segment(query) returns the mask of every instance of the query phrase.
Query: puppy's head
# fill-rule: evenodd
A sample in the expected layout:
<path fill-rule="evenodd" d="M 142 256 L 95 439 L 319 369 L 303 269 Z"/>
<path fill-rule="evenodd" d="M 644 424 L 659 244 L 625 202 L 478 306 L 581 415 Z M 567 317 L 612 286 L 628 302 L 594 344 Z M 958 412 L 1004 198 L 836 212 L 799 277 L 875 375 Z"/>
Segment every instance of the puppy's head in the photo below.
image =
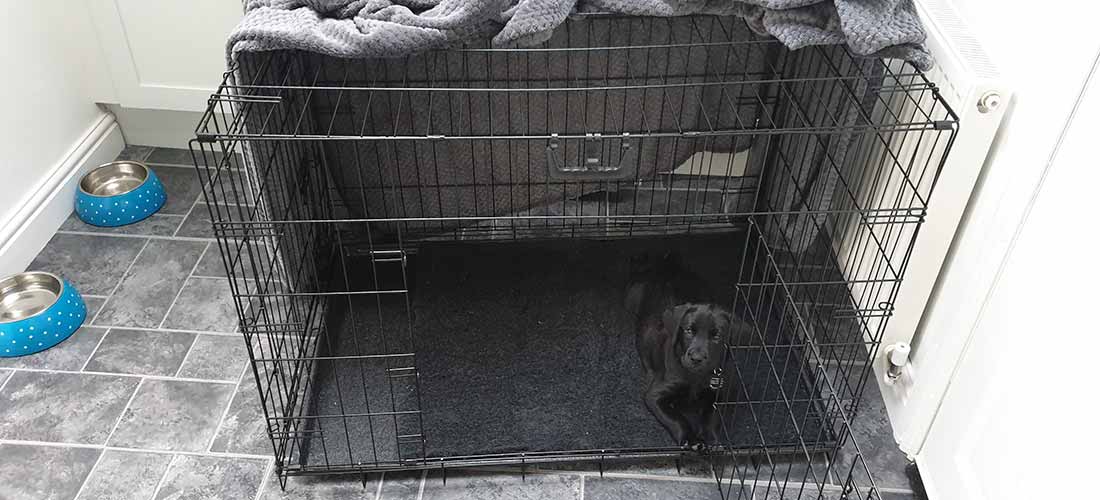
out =
<path fill-rule="evenodd" d="M 731 318 L 729 313 L 714 305 L 696 304 L 683 304 L 666 310 L 663 317 L 664 326 L 675 340 L 674 347 L 675 353 L 684 368 L 691 372 L 701 374 L 710 373 L 720 365 L 726 345 L 730 338 Z"/>

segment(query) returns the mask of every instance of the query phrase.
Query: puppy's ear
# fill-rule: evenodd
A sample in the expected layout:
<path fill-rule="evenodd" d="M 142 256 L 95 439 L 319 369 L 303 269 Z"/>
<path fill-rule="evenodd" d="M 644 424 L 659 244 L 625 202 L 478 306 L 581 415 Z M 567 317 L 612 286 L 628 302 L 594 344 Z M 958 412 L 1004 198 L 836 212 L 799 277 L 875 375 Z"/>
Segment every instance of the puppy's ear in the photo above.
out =
<path fill-rule="evenodd" d="M 732 319 L 730 313 L 724 309 L 720 307 L 714 306 L 713 308 L 714 314 L 715 314 L 726 323 L 731 323 Z"/>
<path fill-rule="evenodd" d="M 686 315 L 696 310 L 697 306 L 690 304 L 682 304 L 665 310 L 662 319 L 662 323 L 666 333 L 674 337 L 678 336 L 681 324 Z"/>
<path fill-rule="evenodd" d="M 711 312 L 717 317 L 722 333 L 723 340 L 727 342 L 734 338 L 734 329 L 735 327 L 733 318 L 729 312 L 719 307 L 714 307 Z"/>

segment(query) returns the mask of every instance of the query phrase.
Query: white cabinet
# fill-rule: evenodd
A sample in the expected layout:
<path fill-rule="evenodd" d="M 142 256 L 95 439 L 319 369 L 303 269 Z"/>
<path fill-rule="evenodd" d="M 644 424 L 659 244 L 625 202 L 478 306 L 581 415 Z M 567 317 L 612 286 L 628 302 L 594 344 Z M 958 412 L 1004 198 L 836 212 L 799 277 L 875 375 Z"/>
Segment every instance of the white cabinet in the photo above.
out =
<path fill-rule="evenodd" d="M 179 111 L 202 111 L 209 96 L 217 86 L 225 69 L 225 39 L 242 17 L 242 4 L 234 0 L 86 0 L 113 85 L 95 97 L 98 102 L 116 104 L 124 107 Z"/>

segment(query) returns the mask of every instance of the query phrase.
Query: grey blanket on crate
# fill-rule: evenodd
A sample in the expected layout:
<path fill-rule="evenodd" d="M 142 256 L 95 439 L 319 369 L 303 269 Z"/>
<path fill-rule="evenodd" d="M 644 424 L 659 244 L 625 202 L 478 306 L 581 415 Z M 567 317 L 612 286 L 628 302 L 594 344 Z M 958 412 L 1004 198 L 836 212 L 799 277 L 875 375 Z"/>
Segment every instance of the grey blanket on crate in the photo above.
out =
<path fill-rule="evenodd" d="M 547 40 L 572 11 L 599 11 L 641 16 L 679 16 L 693 14 L 737 15 L 744 18 L 753 31 L 774 36 L 792 50 L 813 45 L 845 45 L 859 56 L 906 59 L 923 70 L 931 65 L 931 58 L 921 45 L 926 37 L 911 0 L 502 0 L 248 0 L 244 19 L 228 39 L 228 57 L 243 51 L 302 50 L 338 57 L 353 58 L 396 57 L 491 36 L 493 46 L 533 45 Z"/>
<path fill-rule="evenodd" d="M 674 21 L 687 14 L 727 14 L 747 21 L 729 36 L 740 41 L 771 34 L 791 49 L 817 45 L 846 46 L 853 54 L 870 56 L 838 71 L 866 75 L 875 72 L 874 58 L 903 58 L 922 68 L 932 61 L 921 45 L 925 36 L 910 0 L 751 0 L 741 1 L 695 0 L 249 0 L 244 19 L 228 40 L 227 55 L 239 63 L 269 51 L 294 50 L 312 54 L 317 65 L 327 58 L 374 59 L 412 55 L 405 63 L 409 68 L 427 67 L 416 53 L 466 42 L 497 46 L 530 45 L 548 41 L 559 47 L 566 30 L 555 30 L 574 11 L 597 11 L 672 18 L 667 27 L 676 38 L 690 39 L 691 25 Z M 418 149 L 414 142 L 326 141 L 323 148 L 332 181 L 344 206 L 356 217 L 398 214 L 407 217 L 586 214 L 602 205 L 582 199 L 600 186 L 592 182 L 583 191 L 577 183 L 564 185 L 546 182 L 547 160 L 544 145 L 514 141 L 515 147 L 478 150 L 450 145 Z M 771 209 L 792 212 L 776 225 L 786 248 L 801 253 L 828 223 L 823 216 L 799 216 L 800 211 L 834 206 L 838 168 L 851 167 L 844 160 L 853 135 L 848 133 L 798 146 L 810 168 L 797 168 L 798 187 L 763 192 Z M 429 122 L 426 117 L 448 117 L 448 123 L 435 123 L 444 130 L 489 134 L 488 124 L 495 123 L 495 133 L 531 134 L 520 120 L 501 115 L 508 106 L 508 97 L 477 95 L 475 105 L 452 109 L 443 100 L 410 100 L 396 112 L 352 100 L 341 105 L 353 112 L 340 114 L 328 125 L 333 132 L 356 133 L 364 123 L 397 134 L 422 135 L 412 124 Z M 719 106 L 720 93 L 713 88 L 669 89 L 672 101 L 701 103 L 653 116 L 661 95 L 648 96 L 641 102 L 607 98 L 588 107 L 591 116 L 624 115 L 623 130 L 674 129 L 680 124 L 701 126 L 707 118 L 701 110 Z M 707 141 L 644 140 L 634 153 L 638 178 L 651 178 L 703 150 L 723 152 L 763 148 L 764 141 L 746 145 L 740 138 Z M 606 66 L 608 74 L 587 75 L 613 84 L 637 78 L 655 83 L 665 70 L 677 74 L 699 74 L 698 66 L 718 64 L 727 48 L 714 47 L 707 58 L 689 58 L 681 51 L 656 52 L 652 73 L 640 75 L 621 59 L 592 67 Z M 796 86 L 787 98 L 839 118 L 838 126 L 855 125 L 861 113 L 837 92 L 821 104 L 813 86 Z M 559 117 L 553 111 L 578 107 L 567 97 L 556 95 L 528 110 L 533 114 L 550 114 L 549 128 L 538 133 L 589 133 L 584 116 Z M 769 127 L 801 126 L 800 122 L 768 123 L 769 111 L 742 109 L 711 126 L 731 128 L 760 119 Z M 366 66 L 355 65 L 349 81 L 401 82 L 405 75 L 392 65 L 380 75 L 356 74 Z M 470 58 L 467 74 L 509 79 L 508 70 Z M 541 70 L 536 79 L 559 84 L 571 79 L 567 65 L 555 64 Z M 752 51 L 742 68 L 747 72 L 771 69 L 772 52 Z M 764 154 L 751 154 L 745 176 L 762 178 L 784 174 L 777 169 L 763 171 Z M 474 179 L 509 179 L 514 188 L 457 187 Z M 248 141 L 246 157 L 264 158 L 265 141 Z M 873 101 L 871 80 L 859 78 L 854 92 Z M 647 36 L 660 41 L 663 33 L 635 33 L 631 41 L 644 45 Z M 766 95 L 765 82 L 746 85 L 747 95 Z M 426 184 L 452 186 L 427 195 L 414 186 Z M 622 113 L 623 109 L 648 109 L 652 110 L 645 127 L 638 113 Z M 751 208 L 753 199 L 743 195 L 732 200 L 742 209 Z M 367 167 L 357 165 L 358 158 L 382 158 L 387 160 Z M 240 64 L 238 77 L 251 82 L 250 64 Z M 449 223 L 420 229 L 447 232 L 457 227 Z M 287 211 L 272 197 L 269 209 Z M 701 207 L 709 214 L 732 207 Z M 339 85 L 340 81 L 314 81 L 318 85 Z M 508 169 L 518 164 L 527 164 L 526 171 Z M 366 123 L 350 119 L 368 114 Z M 596 32 L 596 37 L 623 36 Z M 421 172 L 420 165 L 434 166 Z"/>

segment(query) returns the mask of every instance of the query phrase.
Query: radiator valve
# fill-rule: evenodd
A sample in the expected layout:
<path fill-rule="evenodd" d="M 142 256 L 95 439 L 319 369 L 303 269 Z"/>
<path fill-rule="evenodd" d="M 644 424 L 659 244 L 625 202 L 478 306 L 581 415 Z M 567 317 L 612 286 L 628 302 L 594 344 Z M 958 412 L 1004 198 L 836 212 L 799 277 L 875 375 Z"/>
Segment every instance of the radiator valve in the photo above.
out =
<path fill-rule="evenodd" d="M 887 369 L 885 382 L 892 385 L 901 375 L 904 368 L 909 363 L 910 344 L 902 342 L 888 346 L 885 351 L 885 356 L 887 360 Z"/>
<path fill-rule="evenodd" d="M 1001 105 L 1001 97 L 999 93 L 995 91 L 988 91 L 980 96 L 977 105 L 979 112 L 985 114 L 995 110 Z"/>

